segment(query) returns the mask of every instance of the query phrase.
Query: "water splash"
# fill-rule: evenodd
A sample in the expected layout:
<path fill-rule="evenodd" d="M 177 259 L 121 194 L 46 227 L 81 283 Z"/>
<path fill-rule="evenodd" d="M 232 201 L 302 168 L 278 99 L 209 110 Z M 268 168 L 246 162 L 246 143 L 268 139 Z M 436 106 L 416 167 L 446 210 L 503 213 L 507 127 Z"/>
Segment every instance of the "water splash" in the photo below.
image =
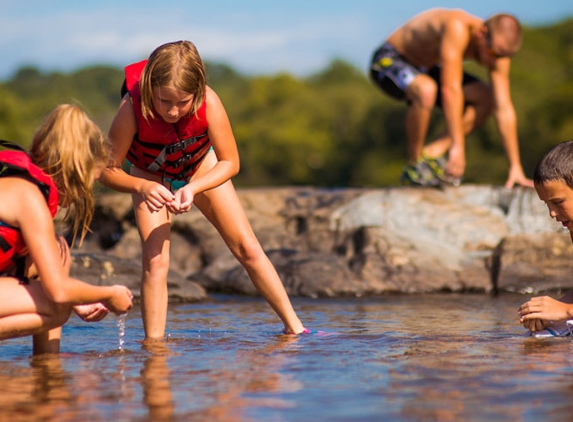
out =
<path fill-rule="evenodd" d="M 119 350 L 123 350 L 123 346 L 125 342 L 124 340 L 125 332 L 125 325 L 126 321 L 127 313 L 122 313 L 124 314 L 119 315 L 117 324 L 119 332 Z"/>

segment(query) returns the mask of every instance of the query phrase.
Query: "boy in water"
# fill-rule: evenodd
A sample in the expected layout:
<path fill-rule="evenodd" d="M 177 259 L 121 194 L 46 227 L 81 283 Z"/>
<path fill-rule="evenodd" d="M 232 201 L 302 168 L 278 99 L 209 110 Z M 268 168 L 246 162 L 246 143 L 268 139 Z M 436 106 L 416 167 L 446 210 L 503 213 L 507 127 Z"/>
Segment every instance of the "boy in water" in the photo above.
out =
<path fill-rule="evenodd" d="M 567 141 L 554 146 L 539 162 L 534 173 L 534 186 L 540 199 L 545 202 L 549 210 L 550 217 L 554 218 L 569 230 L 573 242 L 573 141 Z M 521 323 L 533 333 L 546 330 L 553 335 L 565 335 L 571 333 L 564 321 L 573 319 L 573 289 L 558 300 L 548 296 L 536 297 L 521 305 L 518 311 Z M 561 328 L 557 322 L 563 323 Z"/>

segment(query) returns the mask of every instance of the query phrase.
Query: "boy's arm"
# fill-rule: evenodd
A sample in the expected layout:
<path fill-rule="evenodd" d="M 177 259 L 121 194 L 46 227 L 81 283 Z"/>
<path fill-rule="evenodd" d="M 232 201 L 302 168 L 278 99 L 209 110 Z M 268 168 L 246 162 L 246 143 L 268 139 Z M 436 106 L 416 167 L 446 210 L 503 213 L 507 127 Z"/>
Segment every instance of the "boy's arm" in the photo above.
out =
<path fill-rule="evenodd" d="M 520 322 L 525 325 L 527 321 L 538 319 L 546 321 L 562 321 L 570 319 L 573 319 L 573 302 L 570 303 L 554 299 L 548 296 L 543 296 L 539 297 L 534 297 L 527 302 L 521 305 L 518 311 L 520 318 Z M 568 300 L 572 300 L 573 294 L 570 292 L 564 296 Z"/>
<path fill-rule="evenodd" d="M 559 301 L 569 304 L 573 304 L 573 290 L 570 291 L 566 293 L 566 294 L 559 299 Z"/>

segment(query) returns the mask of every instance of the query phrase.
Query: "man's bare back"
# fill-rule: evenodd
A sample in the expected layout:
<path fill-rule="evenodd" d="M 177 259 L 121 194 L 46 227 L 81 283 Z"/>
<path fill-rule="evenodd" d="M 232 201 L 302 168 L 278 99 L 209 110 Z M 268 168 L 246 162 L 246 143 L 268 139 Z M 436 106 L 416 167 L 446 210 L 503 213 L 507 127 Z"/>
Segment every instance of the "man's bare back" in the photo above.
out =
<path fill-rule="evenodd" d="M 448 34 L 454 35 L 453 44 L 464 59 L 476 59 L 471 33 L 483 25 L 483 20 L 459 9 L 431 9 L 415 16 L 391 34 L 387 41 L 394 46 L 399 53 L 409 60 L 413 66 L 429 68 L 442 63 L 443 46 L 445 38 Z"/>

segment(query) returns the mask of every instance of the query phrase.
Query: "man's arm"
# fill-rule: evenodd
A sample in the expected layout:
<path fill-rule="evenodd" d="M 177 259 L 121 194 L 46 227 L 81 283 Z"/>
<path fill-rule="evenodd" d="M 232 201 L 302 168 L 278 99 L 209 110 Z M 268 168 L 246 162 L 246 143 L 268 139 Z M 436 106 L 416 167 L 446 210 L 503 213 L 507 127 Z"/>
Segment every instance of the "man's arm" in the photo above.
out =
<path fill-rule="evenodd" d="M 509 173 L 505 186 L 509 188 L 516 184 L 533 187 L 533 182 L 525 177 L 520 159 L 517 131 L 517 119 L 515 110 L 511 99 L 509 75 L 510 65 L 510 58 L 501 58 L 496 60 L 496 64 L 490 70 L 490 78 L 493 90 L 494 104 L 493 114 L 496 120 L 499 133 L 509 164 Z"/>
<path fill-rule="evenodd" d="M 464 22 L 458 19 L 452 18 L 445 22 L 442 33 L 440 52 L 442 66 L 440 83 L 442 106 L 448 133 L 452 140 L 452 144 L 449 153 L 449 161 L 445 171 L 454 176 L 461 177 L 465 169 L 465 140 L 463 124 L 463 116 L 464 100 L 462 87 L 463 73 L 463 57 L 465 49 L 469 41 L 469 33 Z"/>

